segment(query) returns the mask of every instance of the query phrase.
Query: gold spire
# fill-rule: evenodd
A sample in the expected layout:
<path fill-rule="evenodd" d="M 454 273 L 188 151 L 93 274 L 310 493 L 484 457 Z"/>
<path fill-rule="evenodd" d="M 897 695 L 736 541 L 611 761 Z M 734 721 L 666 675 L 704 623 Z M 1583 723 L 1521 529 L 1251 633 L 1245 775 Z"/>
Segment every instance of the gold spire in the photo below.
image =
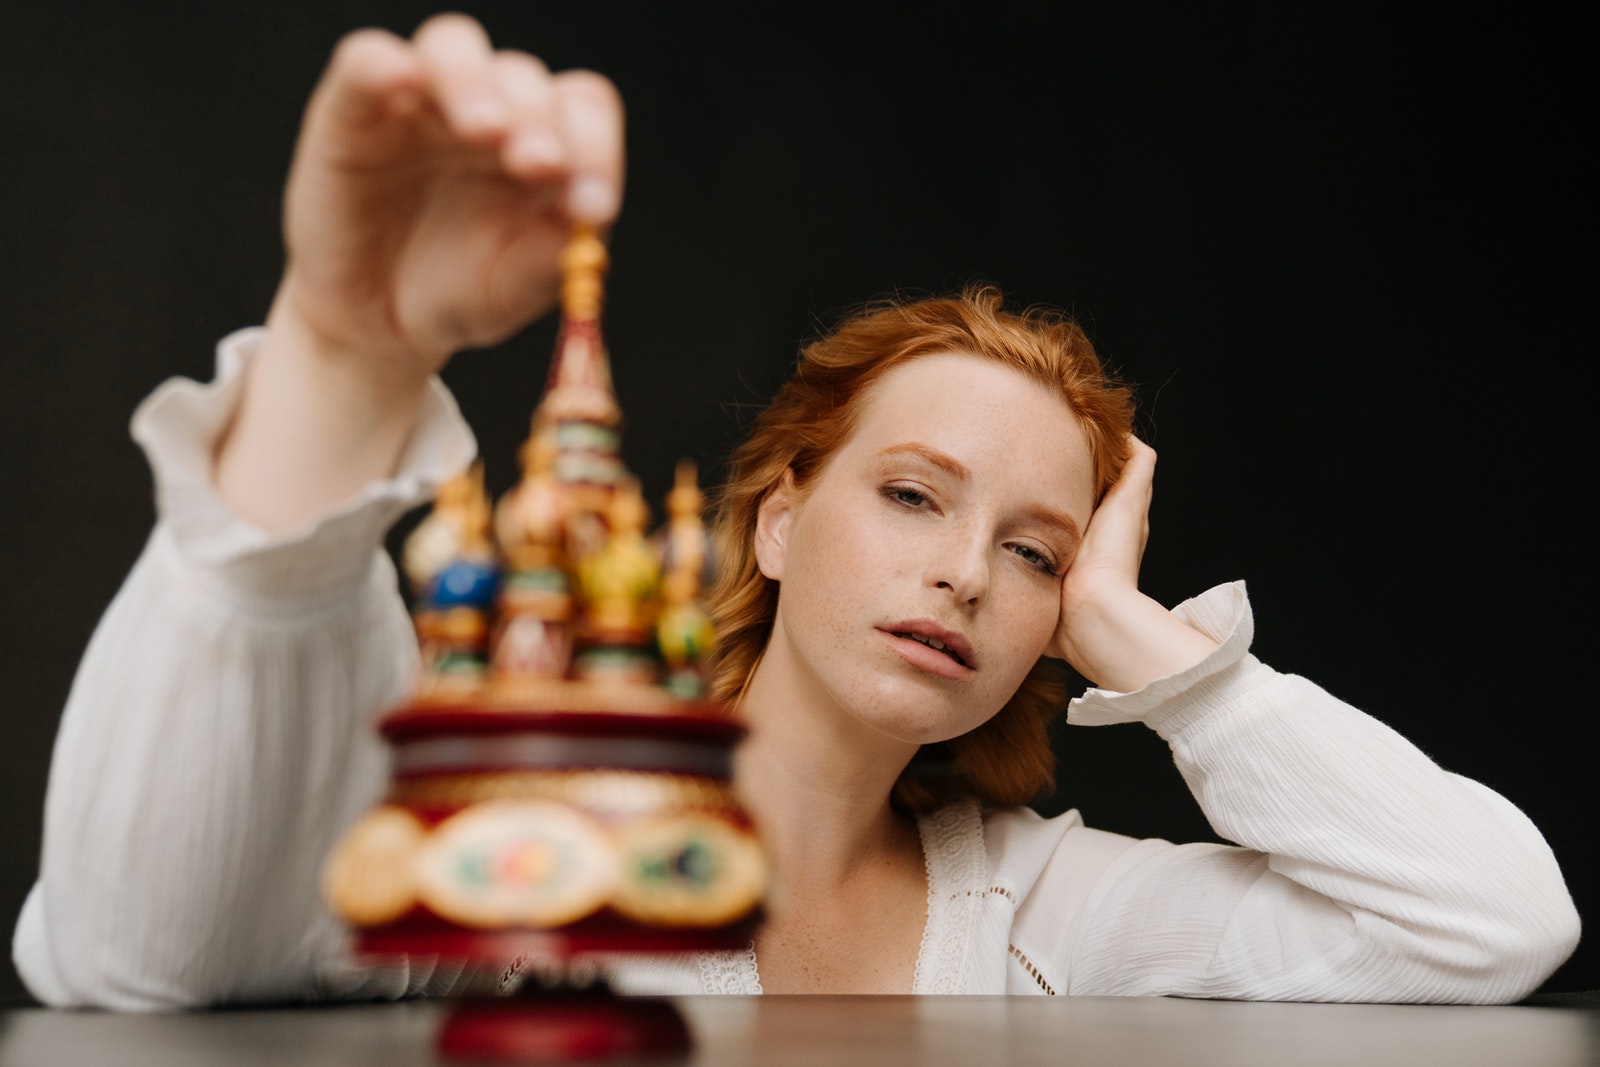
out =
<path fill-rule="evenodd" d="M 562 256 L 562 322 L 546 391 L 534 415 L 535 426 L 541 423 L 585 422 L 613 428 L 621 422 L 621 412 L 615 398 L 608 359 L 599 324 L 603 295 L 603 277 L 610 255 L 592 227 L 577 226 Z"/>
<path fill-rule="evenodd" d="M 574 228 L 571 238 L 563 252 L 561 262 L 563 273 L 562 300 L 564 318 L 570 321 L 586 321 L 599 319 L 603 293 L 603 276 L 609 264 L 608 252 L 592 226 L 578 223 Z"/>

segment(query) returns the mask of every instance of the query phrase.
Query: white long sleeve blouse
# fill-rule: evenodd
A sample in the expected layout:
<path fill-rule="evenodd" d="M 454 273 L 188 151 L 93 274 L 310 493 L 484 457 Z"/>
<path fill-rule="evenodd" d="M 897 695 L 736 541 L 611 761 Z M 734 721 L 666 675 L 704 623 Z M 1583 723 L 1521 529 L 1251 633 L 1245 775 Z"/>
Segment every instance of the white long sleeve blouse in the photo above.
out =
<path fill-rule="evenodd" d="M 447 391 L 436 383 L 397 473 L 301 530 L 271 538 L 229 512 L 210 483 L 211 448 L 232 412 L 260 331 L 244 330 L 221 342 L 214 383 L 169 380 L 140 405 L 131 425 L 155 472 L 159 520 L 145 550 L 94 633 L 71 691 L 51 760 L 41 872 L 15 927 L 12 956 L 27 986 L 44 1004 L 148 1010 L 234 1002 L 401 995 L 449 988 L 456 972 L 424 960 L 376 969 L 351 960 L 349 936 L 317 894 L 317 870 L 339 833 L 383 793 L 388 765 L 372 717 L 402 699 L 415 679 L 416 643 L 382 539 L 391 523 L 469 461 L 476 445 Z M 1087 828 L 1075 811 L 1047 820 L 1030 811 L 955 804 L 919 820 L 928 874 L 928 909 L 914 992 L 1116 994 L 1307 1000 L 1506 1002 L 1528 995 L 1573 952 L 1580 923 L 1558 866 L 1541 834 L 1515 806 L 1482 785 L 1445 772 L 1396 733 L 1301 678 L 1272 671 L 1248 653 L 1253 625 L 1242 582 L 1218 587 L 1174 610 L 1221 645 L 1201 664 L 1127 695 L 1091 690 L 1068 708 L 1074 724 L 1141 722 L 1159 732 L 1224 845 L 1138 840 Z M 632 993 L 760 992 L 759 962 L 751 952 L 613 962 L 613 983 Z"/>

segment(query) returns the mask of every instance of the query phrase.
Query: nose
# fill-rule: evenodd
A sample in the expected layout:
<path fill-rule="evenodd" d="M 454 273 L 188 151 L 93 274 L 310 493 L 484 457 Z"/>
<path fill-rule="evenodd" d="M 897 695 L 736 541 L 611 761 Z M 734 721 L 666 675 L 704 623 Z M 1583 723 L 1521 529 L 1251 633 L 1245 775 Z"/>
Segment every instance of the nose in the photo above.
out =
<path fill-rule="evenodd" d="M 927 582 L 935 588 L 949 590 L 960 604 L 974 604 L 986 594 L 990 578 L 990 560 L 988 538 L 977 531 L 954 523 L 940 542 L 927 568 Z"/>

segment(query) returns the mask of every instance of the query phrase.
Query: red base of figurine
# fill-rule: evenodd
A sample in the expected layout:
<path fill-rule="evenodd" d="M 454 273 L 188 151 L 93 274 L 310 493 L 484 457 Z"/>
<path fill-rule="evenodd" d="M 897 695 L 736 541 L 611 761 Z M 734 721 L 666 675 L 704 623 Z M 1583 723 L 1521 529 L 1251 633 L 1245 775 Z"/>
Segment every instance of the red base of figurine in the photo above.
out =
<path fill-rule="evenodd" d="M 501 1063 L 538 1064 L 605 1061 L 609 1059 L 683 1056 L 692 1045 L 688 1028 L 678 1008 L 668 1000 L 644 997 L 622 997 L 598 987 L 594 990 L 539 992 L 502 997 L 472 998 L 456 1002 L 438 1035 L 437 1048 L 445 1058 Z"/>

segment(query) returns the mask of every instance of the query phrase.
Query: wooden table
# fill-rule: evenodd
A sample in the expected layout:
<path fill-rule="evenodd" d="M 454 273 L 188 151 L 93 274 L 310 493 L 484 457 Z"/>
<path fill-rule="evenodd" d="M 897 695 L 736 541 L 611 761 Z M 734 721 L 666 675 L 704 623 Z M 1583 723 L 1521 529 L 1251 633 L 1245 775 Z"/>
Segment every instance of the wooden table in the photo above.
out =
<path fill-rule="evenodd" d="M 682 1064 L 730 1067 L 747 1065 L 977 1067 L 1193 1065 L 1228 1067 L 1592 1067 L 1600 1062 L 1600 998 L 1590 994 L 1505 1007 L 1332 1005 L 1214 1002 L 1159 998 L 987 997 L 696 997 L 677 1000 L 695 1035 L 695 1050 Z M 169 1015 L 133 1015 L 12 1008 L 0 1013 L 0 1067 L 245 1067 L 292 1064 L 301 1067 L 416 1067 L 446 1063 L 434 1054 L 433 1039 L 447 1005 L 416 1001 L 398 1004 L 218 1011 Z"/>

